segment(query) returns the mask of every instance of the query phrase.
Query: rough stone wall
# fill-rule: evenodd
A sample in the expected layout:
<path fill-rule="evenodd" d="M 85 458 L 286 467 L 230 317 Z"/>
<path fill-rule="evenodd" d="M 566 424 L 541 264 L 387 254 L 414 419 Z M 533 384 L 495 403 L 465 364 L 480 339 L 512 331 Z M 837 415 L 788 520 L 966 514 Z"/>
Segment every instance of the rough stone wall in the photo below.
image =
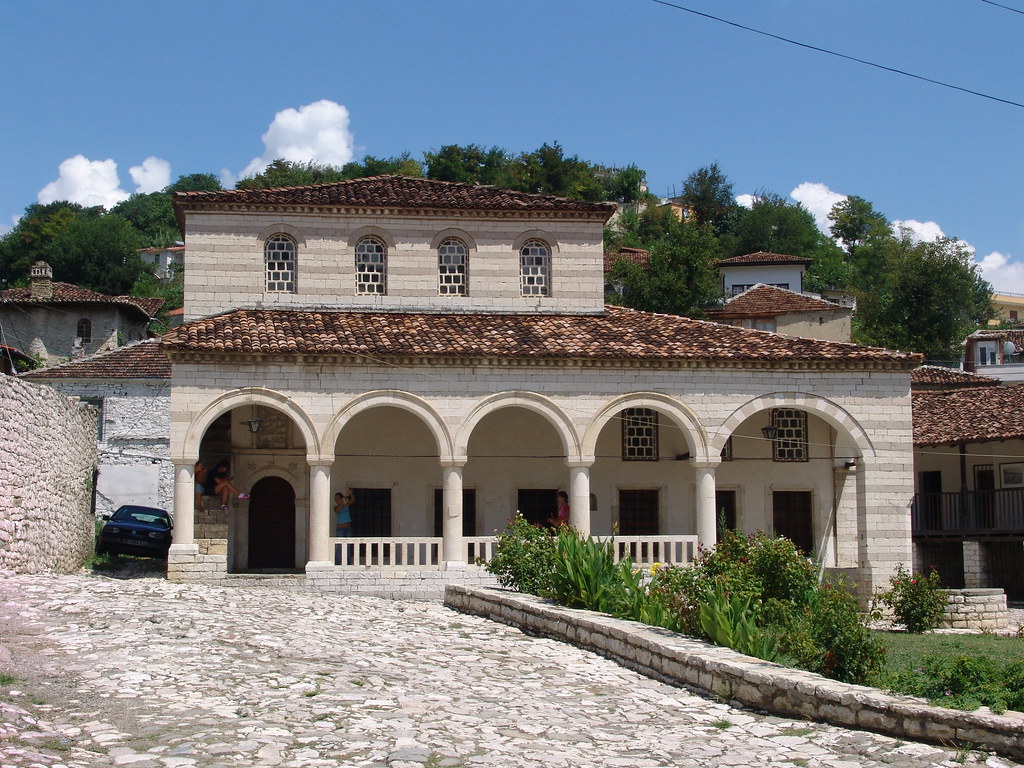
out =
<path fill-rule="evenodd" d="M 943 620 L 943 626 L 958 629 L 973 629 L 987 631 L 1006 628 L 1008 624 L 1007 597 L 1002 589 L 969 589 L 949 590 Z"/>
<path fill-rule="evenodd" d="M 169 382 L 165 380 L 129 380 L 111 381 L 55 380 L 48 385 L 65 395 L 86 398 L 102 398 L 102 436 L 99 442 L 99 477 L 97 481 L 96 515 L 111 513 L 121 505 L 131 503 L 173 510 L 174 472 L 169 458 L 170 402 Z"/>
<path fill-rule="evenodd" d="M 92 550 L 94 538 L 94 518 L 91 512 L 93 474 L 97 458 L 96 435 L 96 409 L 69 399 L 46 386 L 31 384 L 0 375 L 0 569 L 24 573 L 50 571 L 69 572 L 79 568 Z"/>

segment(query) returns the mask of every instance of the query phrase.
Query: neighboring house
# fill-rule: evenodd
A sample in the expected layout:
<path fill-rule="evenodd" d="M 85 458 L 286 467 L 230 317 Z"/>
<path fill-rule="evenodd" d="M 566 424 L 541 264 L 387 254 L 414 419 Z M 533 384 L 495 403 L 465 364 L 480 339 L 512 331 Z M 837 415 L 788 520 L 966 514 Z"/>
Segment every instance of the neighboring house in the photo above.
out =
<path fill-rule="evenodd" d="M 996 379 L 924 365 L 913 375 L 913 407 L 916 485 L 912 517 L 916 569 L 925 571 L 934 564 L 947 587 L 1002 587 L 1010 600 L 1024 600 L 1024 386 L 1000 386 Z"/>
<path fill-rule="evenodd" d="M 708 318 L 715 322 L 809 338 L 846 342 L 850 342 L 852 309 L 788 290 L 762 284 L 758 284 L 737 295 L 727 298 L 722 308 L 707 309 Z"/>
<path fill-rule="evenodd" d="M 799 293 L 803 293 L 803 275 L 813 261 L 809 258 L 764 252 L 758 252 L 724 259 L 717 262 L 722 282 L 722 295 L 726 297 L 737 295 L 759 284 L 763 284 Z"/>
<path fill-rule="evenodd" d="M 96 513 L 103 514 L 129 503 L 173 509 L 173 470 L 169 455 L 170 365 L 158 339 L 151 339 L 26 374 L 22 378 L 45 384 L 65 395 L 77 397 L 99 409 L 98 432 L 98 475 L 96 485 Z"/>
<path fill-rule="evenodd" d="M 606 281 L 605 294 L 615 293 L 621 296 L 624 295 L 625 286 L 612 278 L 611 273 L 615 263 L 621 260 L 637 264 L 645 268 L 649 265 L 650 251 L 645 249 L 621 247 L 616 253 L 605 253 L 603 269 Z"/>
<path fill-rule="evenodd" d="M 994 330 L 978 330 L 967 337 L 964 342 L 963 369 L 969 372 L 983 372 L 987 375 L 1008 382 L 1024 381 L 1024 330 Z"/>
<path fill-rule="evenodd" d="M 0 343 L 18 348 L 24 353 L 51 365 L 63 359 L 82 357 L 148 337 L 149 323 L 163 303 L 164 299 L 123 296 L 109 296 L 76 286 L 52 280 L 52 270 L 44 261 L 32 266 L 30 287 L 0 290 Z"/>
<path fill-rule="evenodd" d="M 161 280 L 168 281 L 172 279 L 175 273 L 184 268 L 185 248 L 184 243 L 178 242 L 172 246 L 164 248 L 151 247 L 139 250 L 139 255 L 143 262 L 154 267 L 153 272 Z"/>
<path fill-rule="evenodd" d="M 995 311 L 995 317 L 989 321 L 989 325 L 997 325 L 1002 322 L 1017 323 L 1024 322 L 1024 294 L 1004 292 L 993 292 L 992 297 L 993 306 Z"/>
<path fill-rule="evenodd" d="M 19 372 L 19 369 L 26 369 L 34 365 L 35 361 L 34 359 L 20 350 L 10 346 L 0 345 L 0 373 L 8 375 L 13 375 Z"/>
<path fill-rule="evenodd" d="M 787 535 L 830 568 L 845 569 L 866 591 L 885 586 L 896 565 L 911 558 L 909 507 L 913 492 L 909 382 L 920 356 L 604 306 L 602 233 L 613 206 L 455 183 L 391 176 L 288 189 L 177 193 L 173 200 L 190 256 L 185 278 L 185 322 L 162 337 L 171 365 L 171 455 L 175 468 L 175 542 L 169 555 L 169 578 L 187 580 L 247 571 L 304 571 L 312 588 L 337 589 L 339 572 L 385 562 L 444 571 L 443 579 L 460 579 L 516 511 L 541 524 L 555 511 L 557 489 L 569 492 L 572 524 L 585 533 L 616 536 L 638 558 L 683 562 L 716 541 L 716 517 L 749 532 L 761 529 Z M 214 524 L 193 514 L 193 464 L 228 450 L 237 488 L 252 491 Z M 353 539 L 333 537 L 332 494 L 353 488 Z"/>

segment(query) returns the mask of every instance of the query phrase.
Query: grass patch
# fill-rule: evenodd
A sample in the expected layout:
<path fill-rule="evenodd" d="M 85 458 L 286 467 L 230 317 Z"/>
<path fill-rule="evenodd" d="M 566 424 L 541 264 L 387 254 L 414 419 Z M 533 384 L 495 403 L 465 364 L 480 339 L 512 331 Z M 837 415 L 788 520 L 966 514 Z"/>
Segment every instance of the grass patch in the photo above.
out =
<path fill-rule="evenodd" d="M 0 686 L 10 685 L 15 682 L 17 678 L 11 675 L 4 673 L 0 673 Z"/>
<path fill-rule="evenodd" d="M 727 720 L 721 719 L 722 720 L 717 720 L 712 723 L 712 726 L 720 730 L 724 730 L 729 728 L 733 726 L 733 723 Z"/>
<path fill-rule="evenodd" d="M 886 648 L 886 666 L 875 681 L 879 688 L 926 698 L 934 704 L 969 711 L 985 705 L 997 713 L 1007 709 L 1024 710 L 1024 642 L 1017 638 L 986 635 L 911 634 L 878 631 L 877 635 Z"/>

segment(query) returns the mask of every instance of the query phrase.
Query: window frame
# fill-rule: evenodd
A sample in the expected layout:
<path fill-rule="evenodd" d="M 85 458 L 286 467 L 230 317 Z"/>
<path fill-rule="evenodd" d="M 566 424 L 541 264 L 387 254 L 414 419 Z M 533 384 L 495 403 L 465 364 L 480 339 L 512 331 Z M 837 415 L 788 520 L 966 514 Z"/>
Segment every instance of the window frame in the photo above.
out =
<path fill-rule="evenodd" d="M 297 277 L 298 243 L 292 235 L 284 232 L 275 232 L 264 239 L 264 293 L 297 293 Z M 288 249 L 276 250 L 275 245 L 280 243 L 286 243 L 290 245 L 290 271 L 281 267 L 287 265 L 288 260 L 280 257 L 288 253 Z M 272 283 L 290 284 L 290 287 L 272 287 Z M 290 279 L 284 277 L 290 272 Z M 273 262 L 275 269 L 270 268 Z"/>
<path fill-rule="evenodd" d="M 381 237 L 374 235 L 367 235 L 360 238 L 354 248 L 355 294 L 361 296 L 387 296 L 388 245 Z M 380 249 L 375 251 L 365 250 L 364 246 L 370 243 L 375 243 Z M 371 277 L 379 274 L 379 280 L 369 279 L 363 280 L 363 276 Z M 379 256 L 379 261 L 364 258 L 373 256 Z"/>
<path fill-rule="evenodd" d="M 436 249 L 438 264 L 438 296 L 468 296 L 468 272 L 469 250 L 467 245 L 461 238 L 450 236 L 443 239 Z M 442 250 L 457 245 L 461 250 L 461 265 L 442 262 L 446 256 L 453 256 L 457 254 L 444 254 Z M 458 281 L 445 282 L 444 277 L 453 275 L 458 276 Z M 452 287 L 456 290 L 445 290 Z"/>
<path fill-rule="evenodd" d="M 659 461 L 659 427 L 658 410 L 647 408 L 636 407 L 623 409 L 621 413 L 621 455 L 623 461 Z M 647 434 L 641 434 L 648 429 Z"/>
<path fill-rule="evenodd" d="M 809 462 L 808 441 L 808 415 L 806 411 L 797 408 L 785 407 L 771 408 L 770 422 L 776 429 L 776 435 L 772 440 L 772 460 L 776 462 Z"/>
<path fill-rule="evenodd" d="M 77 321 L 76 328 L 76 337 L 80 339 L 82 344 L 92 343 L 93 339 L 92 334 L 92 321 L 88 318 L 82 318 Z M 87 332 L 83 333 L 83 329 Z"/>
<path fill-rule="evenodd" d="M 538 238 L 534 237 L 527 240 L 519 249 L 520 290 L 522 298 L 546 298 L 552 296 L 551 283 L 551 276 L 552 248 L 548 243 Z M 529 248 L 543 248 L 544 253 L 528 253 Z M 540 259 L 540 263 L 527 263 L 532 259 Z M 531 270 L 540 270 L 535 273 Z"/>

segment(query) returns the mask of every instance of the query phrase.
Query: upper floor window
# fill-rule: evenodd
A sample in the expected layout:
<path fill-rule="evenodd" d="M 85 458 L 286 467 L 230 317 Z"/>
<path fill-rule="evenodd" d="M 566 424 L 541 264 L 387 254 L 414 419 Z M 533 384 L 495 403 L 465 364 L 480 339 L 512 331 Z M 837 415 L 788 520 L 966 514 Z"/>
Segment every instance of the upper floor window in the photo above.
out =
<path fill-rule="evenodd" d="M 367 237 L 358 242 L 355 249 L 356 293 L 362 295 L 386 295 L 386 268 L 387 252 L 385 244 L 379 239 L 372 237 Z"/>
<path fill-rule="evenodd" d="M 455 238 L 448 238 L 443 241 L 438 249 L 438 291 L 440 296 L 453 295 L 463 296 L 467 294 L 467 248 L 461 241 Z"/>
<path fill-rule="evenodd" d="M 265 244 L 266 286 L 266 292 L 294 292 L 296 277 L 296 257 L 297 251 L 295 241 L 286 235 L 278 234 L 269 238 Z"/>
<path fill-rule="evenodd" d="M 643 408 L 628 408 L 622 412 L 622 460 L 645 461 L 658 461 L 658 425 L 657 412 L 651 409 Z"/>
<path fill-rule="evenodd" d="M 774 461 L 808 461 L 807 412 L 798 409 L 786 408 L 776 408 L 771 410 L 770 420 L 772 425 L 776 427 L 776 435 L 772 441 Z"/>
<path fill-rule="evenodd" d="M 83 318 L 78 321 L 76 329 L 76 336 L 80 338 L 82 343 L 92 343 L 92 325 L 91 320 Z"/>
<path fill-rule="evenodd" d="M 550 296 L 550 250 L 546 244 L 538 240 L 530 240 L 520 250 L 521 280 L 521 296 Z"/>

